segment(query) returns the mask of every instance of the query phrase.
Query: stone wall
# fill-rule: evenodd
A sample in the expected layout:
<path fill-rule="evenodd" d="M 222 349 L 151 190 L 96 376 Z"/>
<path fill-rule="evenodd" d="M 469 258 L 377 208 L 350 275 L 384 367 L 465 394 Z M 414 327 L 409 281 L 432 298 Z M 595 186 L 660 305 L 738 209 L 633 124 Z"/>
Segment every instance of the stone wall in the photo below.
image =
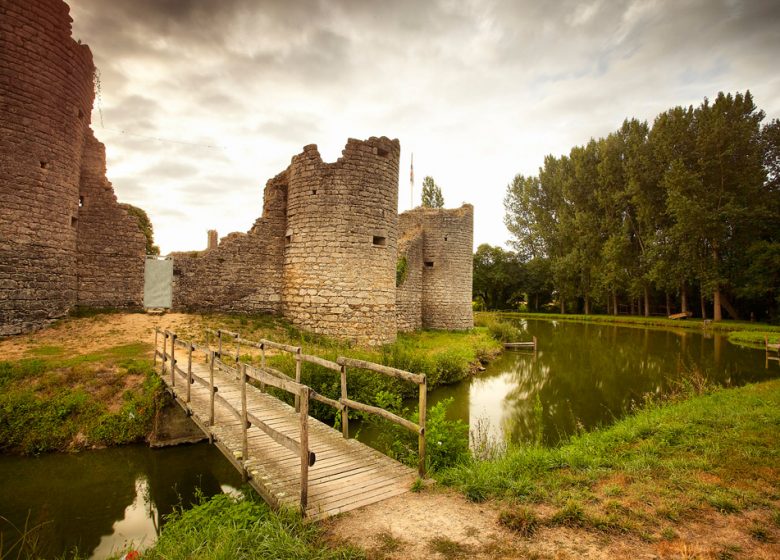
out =
<path fill-rule="evenodd" d="M 473 206 L 466 204 L 456 209 L 417 208 L 399 215 L 399 228 L 402 233 L 419 227 L 423 232 L 421 320 L 423 327 L 441 329 L 467 329 L 473 327 L 473 314 L 471 305 L 473 262 Z"/>
<path fill-rule="evenodd" d="M 82 155 L 91 132 L 89 125 L 93 100 L 93 61 L 88 47 L 72 40 L 69 7 L 60 0 L 1 0 L 0 9 L 0 336 L 24 332 L 41 327 L 66 313 L 78 301 L 77 244 L 79 225 L 79 204 Z M 97 276 L 89 299 L 97 298 Z M 112 289 L 109 281 L 103 284 L 107 290 Z"/>
<path fill-rule="evenodd" d="M 91 130 L 87 129 L 81 164 L 79 207 L 77 221 L 77 303 L 82 306 L 95 307 L 133 308 L 142 306 L 143 302 L 145 249 L 146 241 L 135 217 L 131 217 L 118 203 L 111 184 L 106 178 L 105 149 L 102 143 L 96 140 Z"/>
<path fill-rule="evenodd" d="M 422 226 L 416 225 L 403 232 L 398 243 L 398 260 L 405 259 L 405 272 L 402 278 L 398 279 L 396 291 L 397 326 L 399 332 L 410 332 L 422 328 L 422 304 L 423 246 L 424 242 Z M 399 230 L 403 226 L 399 223 Z"/>
<path fill-rule="evenodd" d="M 174 269 L 173 302 L 174 309 L 235 312 L 281 312 L 281 296 L 283 284 L 283 259 L 287 198 L 287 171 L 268 181 L 264 194 L 263 212 L 248 233 L 233 233 L 223 238 L 217 247 L 201 252 L 173 253 Z"/>
<path fill-rule="evenodd" d="M 395 277 L 397 246 L 397 206 L 400 145 L 397 140 L 373 137 L 365 141 L 349 139 L 341 157 L 334 163 L 324 163 L 315 145 L 307 146 L 302 153 L 294 157 L 289 170 L 288 220 L 285 241 L 283 312 L 294 324 L 311 331 L 368 344 L 392 342 L 396 338 Z"/>

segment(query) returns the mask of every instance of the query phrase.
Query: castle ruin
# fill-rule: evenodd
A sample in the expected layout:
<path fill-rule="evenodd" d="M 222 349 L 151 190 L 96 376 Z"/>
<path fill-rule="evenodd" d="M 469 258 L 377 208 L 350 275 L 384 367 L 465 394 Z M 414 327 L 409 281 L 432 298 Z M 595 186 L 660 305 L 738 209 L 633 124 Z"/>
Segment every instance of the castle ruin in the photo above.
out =
<path fill-rule="evenodd" d="M 145 241 L 136 220 L 118 205 L 111 185 L 105 177 L 105 147 L 95 139 L 90 123 L 94 94 L 93 78 L 95 69 L 89 48 L 72 40 L 69 7 L 61 0 L 3 0 L 0 4 L 0 336 L 22 333 L 44 326 L 77 305 L 120 308 L 142 305 Z"/>
<path fill-rule="evenodd" d="M 333 163 L 324 163 L 315 145 L 305 146 L 302 153 L 293 157 L 289 168 L 267 182 L 262 215 L 247 233 L 232 233 L 221 240 L 218 246 L 201 253 L 174 253 L 173 308 L 187 310 L 238 312 L 269 312 L 279 314 L 305 330 L 366 344 L 394 342 L 397 333 L 426 327 L 444 329 L 466 329 L 474 326 L 471 307 L 473 212 L 471 204 L 454 210 L 419 208 L 397 215 L 400 145 L 397 140 L 373 137 L 364 141 L 349 139 L 340 159 Z"/>
<path fill-rule="evenodd" d="M 393 342 L 398 332 L 421 328 L 464 329 L 473 326 L 471 303 L 473 208 L 468 204 L 453 210 L 420 208 L 397 215 L 400 142 L 383 137 L 363 141 L 350 139 L 337 162 L 324 163 L 315 145 L 306 146 L 265 188 L 262 214 L 247 233 L 232 233 L 217 243 L 216 232 L 210 232 L 207 251 L 173 255 L 173 309 L 240 313 L 269 312 L 281 315 L 303 329 L 365 344 Z M 68 6 L 61 0 L 1 0 L 0 5 L 0 293 L 0 337 L 38 329 L 78 306 L 105 308 L 141 308 L 144 298 L 145 238 L 135 218 L 118 205 L 111 184 L 106 180 L 105 149 L 90 129 L 95 69 L 89 48 L 73 40 Z"/>

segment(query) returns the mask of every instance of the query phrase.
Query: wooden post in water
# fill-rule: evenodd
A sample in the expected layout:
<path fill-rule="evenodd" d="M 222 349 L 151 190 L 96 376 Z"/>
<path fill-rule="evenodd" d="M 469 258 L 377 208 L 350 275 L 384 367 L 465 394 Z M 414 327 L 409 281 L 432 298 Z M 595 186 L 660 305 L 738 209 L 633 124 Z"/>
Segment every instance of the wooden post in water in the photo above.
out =
<path fill-rule="evenodd" d="M 538 341 L 536 336 L 533 336 L 533 342 L 534 358 L 536 358 L 537 357 Z"/>
<path fill-rule="evenodd" d="M 173 332 L 171 335 L 171 367 L 170 365 L 171 373 L 171 388 L 175 387 L 175 370 L 176 368 L 175 351 L 177 335 Z"/>
<path fill-rule="evenodd" d="M 308 498 L 308 481 L 309 459 L 308 428 L 309 392 L 309 387 L 303 386 L 298 394 L 300 406 L 300 440 L 301 482 L 300 505 L 302 514 L 305 516 Z"/>
<path fill-rule="evenodd" d="M 191 386 L 193 382 L 192 375 L 192 353 L 194 349 L 194 345 L 190 342 L 188 345 L 188 354 L 187 377 L 187 382 L 186 401 L 188 404 L 191 400 Z"/>
<path fill-rule="evenodd" d="M 301 359 L 301 349 L 299 346 L 295 355 L 294 354 L 295 364 L 295 379 L 296 383 L 301 383 L 301 370 L 302 366 Z M 296 393 L 295 398 L 295 408 L 296 412 L 300 411 L 300 397 Z"/>
<path fill-rule="evenodd" d="M 212 426 L 214 425 L 215 417 L 215 405 L 214 407 L 215 399 L 214 376 L 214 369 L 215 353 L 210 351 L 210 366 L 209 371 L 210 393 L 210 408 L 209 425 Z"/>
<path fill-rule="evenodd" d="M 241 391 L 242 413 L 242 461 L 244 465 L 248 459 L 248 429 L 250 425 L 248 421 L 247 402 L 246 387 L 247 381 L 246 364 L 241 365 Z M 245 483 L 247 479 L 247 473 L 246 468 L 242 468 L 242 473 Z"/>
<path fill-rule="evenodd" d="M 418 469 L 418 473 L 421 478 L 425 476 L 426 469 L 425 468 L 426 437 L 425 430 L 427 411 L 427 379 L 424 375 L 423 382 L 419 384 L 419 423 L 420 429 L 418 437 L 418 452 L 419 456 Z"/>
<path fill-rule="evenodd" d="M 341 397 L 342 409 L 341 414 L 342 434 L 345 439 L 349 439 L 349 429 L 348 408 L 346 404 L 347 396 L 347 380 L 346 365 L 342 364 L 340 373 L 341 383 Z"/>

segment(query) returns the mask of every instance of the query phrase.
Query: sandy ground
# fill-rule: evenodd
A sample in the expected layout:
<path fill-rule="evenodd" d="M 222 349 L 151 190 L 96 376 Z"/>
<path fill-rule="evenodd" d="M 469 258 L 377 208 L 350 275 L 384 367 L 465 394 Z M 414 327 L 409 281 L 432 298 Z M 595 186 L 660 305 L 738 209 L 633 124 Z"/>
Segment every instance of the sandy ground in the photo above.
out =
<path fill-rule="evenodd" d="M 542 527 L 527 539 L 499 524 L 500 504 L 491 502 L 480 504 L 471 503 L 458 493 L 433 485 L 418 493 L 409 493 L 343 515 L 325 522 L 327 538 L 333 543 L 347 542 L 363 548 L 370 559 L 517 558 L 542 559 L 700 559 L 704 560 L 751 559 L 780 559 L 780 528 L 770 519 L 768 511 L 752 511 L 730 515 L 711 513 L 677 524 L 674 539 L 668 540 L 655 536 L 647 540 L 632 536 L 566 527 Z M 140 342 L 154 343 L 154 327 L 171 329 L 183 336 L 191 336 L 203 326 L 200 316 L 174 313 L 155 315 L 137 314 L 109 314 L 86 318 L 64 320 L 45 330 L 0 341 L 0 356 L 7 361 L 30 356 L 30 349 L 52 346 L 63 348 L 65 356 L 88 353 L 115 346 Z M 766 540 L 757 540 L 750 532 L 757 522 L 768 531 Z M 553 509 L 535 505 L 536 514 L 542 519 L 551 515 Z M 773 503 L 774 508 L 780 508 L 780 503 Z"/>

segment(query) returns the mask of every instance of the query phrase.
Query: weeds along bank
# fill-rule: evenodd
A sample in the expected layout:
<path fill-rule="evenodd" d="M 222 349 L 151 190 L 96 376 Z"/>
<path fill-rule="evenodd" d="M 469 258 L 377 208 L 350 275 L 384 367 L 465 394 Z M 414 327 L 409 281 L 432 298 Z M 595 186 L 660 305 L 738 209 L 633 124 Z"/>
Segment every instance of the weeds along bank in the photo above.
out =
<path fill-rule="evenodd" d="M 514 312 L 480 312 L 475 314 L 475 325 L 487 321 L 492 317 L 499 321 L 508 322 L 519 319 L 535 319 L 553 321 L 586 322 L 627 326 L 705 331 L 713 333 L 721 333 L 727 335 L 730 342 L 743 346 L 754 348 L 764 348 L 764 337 L 768 336 L 771 342 L 780 342 L 780 326 L 771 324 L 740 321 L 725 320 L 718 322 L 706 322 L 700 319 L 673 320 L 665 317 L 647 317 L 623 315 L 594 315 Z"/>

